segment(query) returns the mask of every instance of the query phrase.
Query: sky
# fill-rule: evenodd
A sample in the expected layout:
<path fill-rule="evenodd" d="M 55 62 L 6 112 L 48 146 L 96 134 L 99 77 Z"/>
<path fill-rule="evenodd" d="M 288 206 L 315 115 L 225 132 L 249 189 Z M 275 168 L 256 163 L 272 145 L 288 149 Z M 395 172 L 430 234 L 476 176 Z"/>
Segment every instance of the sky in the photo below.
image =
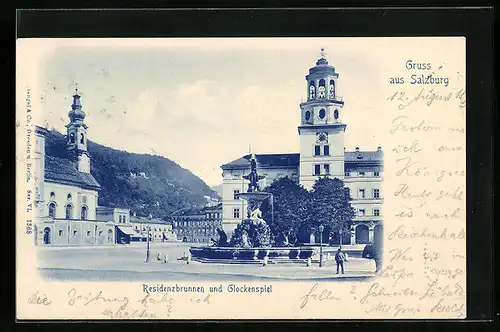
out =
<path fill-rule="evenodd" d="M 300 103 L 307 96 L 305 76 L 320 56 L 320 49 L 324 48 L 330 65 L 334 66 L 339 74 L 337 92 L 345 101 L 343 120 L 347 125 L 345 143 L 348 151 L 358 146 L 363 150 L 375 150 L 380 144 L 373 120 L 378 118 L 377 94 L 381 73 L 376 64 L 383 55 L 383 44 L 373 48 L 375 40 L 356 38 L 275 38 L 259 39 L 236 38 L 232 39 L 51 39 L 40 40 L 38 73 L 40 94 L 41 124 L 64 133 L 75 87 L 78 87 L 88 127 L 88 139 L 113 148 L 130 152 L 156 154 L 169 158 L 200 177 L 209 185 L 216 185 L 222 182 L 220 165 L 236 159 L 248 153 L 250 145 L 253 153 L 288 153 L 299 152 L 299 138 L 297 127 L 300 121 Z"/>

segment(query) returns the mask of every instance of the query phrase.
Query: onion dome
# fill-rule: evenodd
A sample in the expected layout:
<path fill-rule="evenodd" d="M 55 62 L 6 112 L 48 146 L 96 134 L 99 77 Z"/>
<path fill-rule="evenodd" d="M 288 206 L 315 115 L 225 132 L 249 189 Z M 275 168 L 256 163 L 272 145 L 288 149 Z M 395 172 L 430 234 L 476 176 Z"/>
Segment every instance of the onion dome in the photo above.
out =
<path fill-rule="evenodd" d="M 84 119 L 86 115 L 84 111 L 82 110 L 82 106 L 80 100 L 80 96 L 78 93 L 78 89 L 75 89 L 75 93 L 73 96 L 73 104 L 71 105 L 72 109 L 69 111 L 68 115 L 70 119 L 72 122 L 76 120 L 82 120 Z"/>

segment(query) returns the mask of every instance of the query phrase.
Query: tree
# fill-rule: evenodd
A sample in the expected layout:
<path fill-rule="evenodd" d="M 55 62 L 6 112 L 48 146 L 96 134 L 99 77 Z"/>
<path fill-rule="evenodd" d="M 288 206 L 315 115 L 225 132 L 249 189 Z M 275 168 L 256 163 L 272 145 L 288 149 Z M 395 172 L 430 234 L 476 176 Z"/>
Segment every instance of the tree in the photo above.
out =
<path fill-rule="evenodd" d="M 350 195 L 348 190 L 344 186 L 343 182 L 337 178 L 333 179 L 327 177 L 319 178 L 314 184 L 311 192 L 312 202 L 310 228 L 316 230 L 321 225 L 325 226 L 325 231 L 324 236 L 329 236 L 335 232 L 340 233 L 349 232 L 355 214 L 353 209 L 350 204 Z"/>
<path fill-rule="evenodd" d="M 265 204 L 262 205 L 263 217 L 270 227 L 272 236 L 275 240 L 281 238 L 285 239 L 285 242 L 295 243 L 297 239 L 297 235 L 302 224 L 307 223 L 310 213 L 310 196 L 307 190 L 288 177 L 283 177 L 276 180 L 263 191 L 272 193 L 272 201 L 270 200 Z"/>

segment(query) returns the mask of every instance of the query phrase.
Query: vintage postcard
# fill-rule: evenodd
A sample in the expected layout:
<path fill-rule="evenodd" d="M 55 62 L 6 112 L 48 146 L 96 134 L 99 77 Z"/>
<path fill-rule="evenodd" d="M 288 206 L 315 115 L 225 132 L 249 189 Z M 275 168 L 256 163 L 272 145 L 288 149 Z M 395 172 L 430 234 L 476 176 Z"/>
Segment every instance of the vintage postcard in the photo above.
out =
<path fill-rule="evenodd" d="M 465 109 L 465 38 L 460 37 L 384 38 L 293 38 L 17 39 L 16 120 L 17 177 L 16 260 L 16 306 L 18 319 L 75 319 L 79 320 L 128 319 L 466 319 Z"/>

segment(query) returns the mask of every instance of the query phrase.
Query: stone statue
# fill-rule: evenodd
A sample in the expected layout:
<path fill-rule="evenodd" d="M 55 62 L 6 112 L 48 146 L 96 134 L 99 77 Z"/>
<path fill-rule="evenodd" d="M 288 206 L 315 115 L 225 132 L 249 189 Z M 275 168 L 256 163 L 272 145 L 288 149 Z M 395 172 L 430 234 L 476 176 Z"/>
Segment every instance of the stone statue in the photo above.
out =
<path fill-rule="evenodd" d="M 260 191 L 260 188 L 257 182 L 265 177 L 257 174 L 257 166 L 255 156 L 253 153 L 250 160 L 251 166 L 251 170 L 249 174 L 242 177 L 245 179 L 250 181 L 250 183 L 247 192 L 256 192 Z"/>
<path fill-rule="evenodd" d="M 219 238 L 217 242 L 217 246 L 221 247 L 225 247 L 228 246 L 227 236 L 225 232 L 225 231 L 220 228 L 218 228 L 216 229 L 219 236 Z"/>
<path fill-rule="evenodd" d="M 262 212 L 258 206 L 257 208 L 252 211 L 250 215 L 250 219 L 262 219 Z"/>

